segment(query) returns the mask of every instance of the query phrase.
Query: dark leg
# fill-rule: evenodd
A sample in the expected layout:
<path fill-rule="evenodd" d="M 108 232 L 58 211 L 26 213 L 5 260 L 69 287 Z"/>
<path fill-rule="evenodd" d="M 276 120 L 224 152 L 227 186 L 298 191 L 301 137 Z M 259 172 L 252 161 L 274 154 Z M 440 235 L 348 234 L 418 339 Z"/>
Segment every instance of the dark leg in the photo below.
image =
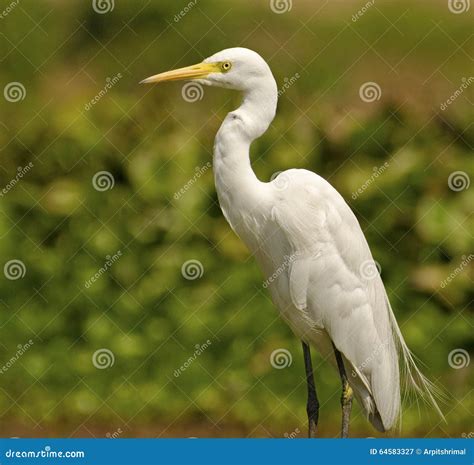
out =
<path fill-rule="evenodd" d="M 308 394 L 307 404 L 308 426 L 308 437 L 313 438 L 317 437 L 317 428 L 319 413 L 319 407 L 313 373 L 310 348 L 305 342 L 302 342 L 305 366 Z"/>
<path fill-rule="evenodd" d="M 353 393 L 352 389 L 349 384 L 348 381 L 341 353 L 337 349 L 333 343 L 333 346 L 335 354 L 338 368 L 340 375 L 342 383 L 342 394 L 341 398 L 342 414 L 342 421 L 341 438 L 348 438 L 349 428 L 350 416 L 352 405 L 352 401 Z"/>

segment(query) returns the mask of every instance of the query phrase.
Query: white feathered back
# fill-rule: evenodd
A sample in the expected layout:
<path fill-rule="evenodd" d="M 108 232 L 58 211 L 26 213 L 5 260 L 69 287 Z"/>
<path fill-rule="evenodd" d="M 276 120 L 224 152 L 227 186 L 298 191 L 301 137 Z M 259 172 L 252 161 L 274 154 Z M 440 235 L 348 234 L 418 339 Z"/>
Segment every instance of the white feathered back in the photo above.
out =
<path fill-rule="evenodd" d="M 281 231 L 286 239 L 288 255 L 292 257 L 288 275 L 274 281 L 272 294 L 284 317 L 297 335 L 321 349 L 326 342 L 324 336 L 325 332 L 345 358 L 347 372 L 351 373 L 349 381 L 368 417 L 377 429 L 383 431 L 394 427 L 401 414 L 399 355 L 410 385 L 425 398 L 430 401 L 441 416 L 441 412 L 433 396 L 433 386 L 419 371 L 404 340 L 392 310 L 382 281 L 363 233 L 355 216 L 338 192 L 325 180 L 313 173 L 305 170 L 289 170 L 278 175 L 284 177 L 285 189 L 278 189 L 278 183 L 282 184 L 282 179 L 276 179 L 275 206 L 272 210 L 272 220 L 277 231 L 273 233 L 266 232 L 262 239 L 264 251 L 261 259 L 263 267 L 269 269 L 284 258 L 274 257 L 276 249 L 274 238 L 281 242 Z M 288 308 L 288 298 L 284 295 L 288 293 L 295 312 L 299 311 L 302 315 L 293 315 Z M 285 287 L 284 279 L 290 282 Z"/>

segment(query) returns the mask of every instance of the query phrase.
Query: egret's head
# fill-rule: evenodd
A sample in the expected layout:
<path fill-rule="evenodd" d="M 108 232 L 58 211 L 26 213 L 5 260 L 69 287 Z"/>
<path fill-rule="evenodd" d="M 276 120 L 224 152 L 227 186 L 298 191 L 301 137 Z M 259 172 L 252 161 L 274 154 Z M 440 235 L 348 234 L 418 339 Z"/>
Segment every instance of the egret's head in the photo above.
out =
<path fill-rule="evenodd" d="M 143 83 L 159 83 L 167 81 L 186 80 L 196 81 L 202 84 L 207 85 L 228 88 L 242 91 L 255 86 L 257 82 L 266 78 L 272 77 L 271 72 L 266 62 L 254 51 L 244 48 L 229 48 L 221 51 L 207 58 L 202 62 L 198 64 L 162 73 L 152 76 L 140 82 Z"/>

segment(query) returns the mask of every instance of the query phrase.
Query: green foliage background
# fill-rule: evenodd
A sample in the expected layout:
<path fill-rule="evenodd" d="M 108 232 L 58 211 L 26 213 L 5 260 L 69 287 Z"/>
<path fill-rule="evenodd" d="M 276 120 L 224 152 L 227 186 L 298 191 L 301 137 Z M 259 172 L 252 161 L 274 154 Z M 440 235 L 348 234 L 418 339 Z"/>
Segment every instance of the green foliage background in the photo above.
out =
<path fill-rule="evenodd" d="M 1 64 L 0 86 L 21 81 L 27 97 L 15 103 L 0 99 L 1 188 L 15 178 L 18 168 L 33 162 L 33 167 L 0 201 L 0 266 L 15 258 L 25 263 L 26 276 L 15 281 L 0 275 L 1 308 L 0 365 L 14 356 L 20 343 L 35 342 L 0 378 L 0 430 L 3 435 L 99 435 L 120 430 L 124 436 L 279 436 L 306 431 L 305 390 L 300 343 L 278 317 L 254 260 L 230 229 L 219 211 L 210 168 L 179 199 L 174 196 L 212 157 L 213 138 L 225 113 L 237 106 L 239 97 L 225 90 L 205 88 L 203 99 L 192 104 L 183 100 L 179 83 L 156 88 L 139 86 L 137 81 L 161 71 L 194 63 L 225 47 L 242 46 L 254 49 L 268 60 L 280 87 L 297 72 L 300 77 L 281 96 L 277 117 L 267 133 L 253 145 L 253 165 L 259 177 L 267 180 L 277 171 L 301 166 L 315 171 L 333 183 L 356 212 L 377 261 L 406 340 L 424 367 L 424 372 L 447 392 L 445 424 L 415 400 L 407 398 L 402 436 L 456 436 L 472 434 L 472 368 L 454 369 L 448 363 L 449 352 L 460 348 L 472 353 L 472 262 L 456 272 L 472 251 L 473 187 L 456 192 L 448 187 L 449 174 L 461 170 L 473 179 L 472 85 L 443 112 L 440 107 L 472 73 L 472 11 L 453 15 L 444 1 L 377 3 L 355 22 L 351 18 L 365 3 L 352 1 L 294 1 L 291 11 L 276 15 L 267 2 L 202 0 L 195 4 L 177 1 L 116 1 L 114 11 L 98 15 L 89 1 L 22 1 L 0 20 Z M 321 435 L 330 437 L 339 434 L 339 379 L 327 363 L 315 355 L 316 375 L 321 403 Z M 280 371 L 270 367 L 270 354 L 279 347 L 291 351 L 293 365 Z M 116 358 L 113 367 L 98 371 L 91 362 L 95 350 L 109 348 Z M 376 81 L 383 91 L 380 100 L 368 104 L 358 97 L 361 84 Z M 92 178 L 100 170 L 110 171 L 116 181 L 113 189 L 102 192 L 93 189 Z M 203 277 L 192 281 L 182 278 L 181 265 L 192 258 L 203 263 Z M 353 423 L 353 436 L 375 435 L 356 407 Z M 123 256 L 89 288 L 84 285 L 117 250 Z M 212 343 L 179 377 L 172 375 L 207 339 Z M 389 167 L 357 198 L 351 195 L 386 161 Z M 88 111 L 85 107 L 118 72 L 123 77 Z M 442 282 L 455 271 L 455 278 L 443 288 Z M 176 21 L 176 16 L 188 4 L 190 10 Z"/>

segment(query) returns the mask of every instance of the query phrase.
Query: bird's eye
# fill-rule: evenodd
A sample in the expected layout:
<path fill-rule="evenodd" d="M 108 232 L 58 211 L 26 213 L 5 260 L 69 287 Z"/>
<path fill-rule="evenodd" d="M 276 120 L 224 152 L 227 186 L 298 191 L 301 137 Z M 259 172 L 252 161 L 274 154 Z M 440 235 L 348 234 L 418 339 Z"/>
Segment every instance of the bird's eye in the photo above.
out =
<path fill-rule="evenodd" d="M 231 66 L 232 66 L 230 62 L 223 62 L 221 65 L 221 67 L 223 71 L 227 71 L 230 70 Z"/>

